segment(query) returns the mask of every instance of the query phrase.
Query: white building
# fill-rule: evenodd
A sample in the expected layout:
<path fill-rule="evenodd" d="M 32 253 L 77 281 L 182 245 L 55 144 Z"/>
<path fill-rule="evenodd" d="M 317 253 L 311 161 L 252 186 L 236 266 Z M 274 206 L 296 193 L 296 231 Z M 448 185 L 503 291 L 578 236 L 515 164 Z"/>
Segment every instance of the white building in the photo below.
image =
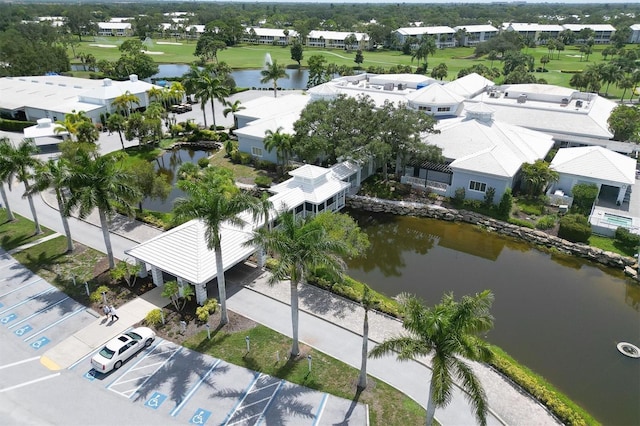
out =
<path fill-rule="evenodd" d="M 564 29 L 562 25 L 552 24 L 524 23 L 503 23 L 501 29 L 503 31 L 511 31 L 516 32 L 526 39 L 531 39 L 537 41 L 545 37 L 555 39 Z"/>
<path fill-rule="evenodd" d="M 447 26 L 436 26 L 432 27 L 408 27 L 400 28 L 394 31 L 400 44 L 404 44 L 409 38 L 414 37 L 418 40 L 422 40 L 422 37 L 429 36 L 433 38 L 438 48 L 455 47 L 456 42 L 454 36 L 456 31 L 452 28 Z"/>
<path fill-rule="evenodd" d="M 640 43 L 640 24 L 634 24 L 630 26 L 631 30 L 631 33 L 629 41 L 631 43 Z"/>
<path fill-rule="evenodd" d="M 498 33 L 498 29 L 491 25 L 469 25 L 465 26 L 457 26 L 453 28 L 456 32 L 460 30 L 465 30 L 465 35 L 462 41 L 462 46 L 474 46 L 480 43 L 485 42 L 496 36 Z"/>
<path fill-rule="evenodd" d="M 565 30 L 569 30 L 573 32 L 576 36 L 576 43 L 582 43 L 587 40 L 580 39 L 579 36 L 580 31 L 586 28 L 593 30 L 594 34 L 593 36 L 595 44 L 608 44 L 611 42 L 611 38 L 615 33 L 615 29 L 612 25 L 608 24 L 563 24 L 562 26 Z"/>
<path fill-rule="evenodd" d="M 369 35 L 365 33 L 353 32 L 325 31 L 314 30 L 307 34 L 306 45 L 310 47 L 315 47 L 332 48 L 357 50 L 358 49 L 369 49 L 371 46 Z M 354 43 L 348 44 L 344 41 L 350 36 L 354 36 L 356 41 Z"/>
<path fill-rule="evenodd" d="M 295 30 L 279 29 L 256 27 L 249 27 L 251 28 L 246 28 L 243 41 L 260 44 L 273 45 L 286 45 L 290 44 L 292 40 L 296 38 L 298 34 Z"/>
<path fill-rule="evenodd" d="M 125 37 L 133 35 L 133 31 L 131 23 L 125 22 L 98 22 L 98 36 L 112 36 Z"/>

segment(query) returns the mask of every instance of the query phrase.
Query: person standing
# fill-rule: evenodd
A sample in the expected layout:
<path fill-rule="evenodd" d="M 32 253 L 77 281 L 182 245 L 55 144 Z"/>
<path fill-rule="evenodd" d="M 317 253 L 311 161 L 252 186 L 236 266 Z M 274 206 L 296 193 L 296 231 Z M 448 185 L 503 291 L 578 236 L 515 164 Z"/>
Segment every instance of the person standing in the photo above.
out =
<path fill-rule="evenodd" d="M 112 304 L 109 308 L 110 313 L 112 321 L 119 320 L 119 315 L 118 317 L 117 312 L 114 306 Z"/>
<path fill-rule="evenodd" d="M 109 319 L 111 310 L 108 305 L 104 304 L 102 307 L 103 312 L 107 319 Z"/>

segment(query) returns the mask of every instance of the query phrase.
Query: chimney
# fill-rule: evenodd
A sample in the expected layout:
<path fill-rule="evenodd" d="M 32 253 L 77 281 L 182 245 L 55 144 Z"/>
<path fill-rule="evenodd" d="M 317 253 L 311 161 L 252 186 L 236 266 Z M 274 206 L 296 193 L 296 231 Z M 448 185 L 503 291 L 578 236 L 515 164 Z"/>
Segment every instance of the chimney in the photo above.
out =
<path fill-rule="evenodd" d="M 103 81 L 103 86 L 111 86 L 112 84 L 112 80 L 108 78 L 105 78 Z"/>
<path fill-rule="evenodd" d="M 138 76 L 135 74 L 131 74 L 129 77 L 131 82 L 137 82 L 138 80 Z"/>

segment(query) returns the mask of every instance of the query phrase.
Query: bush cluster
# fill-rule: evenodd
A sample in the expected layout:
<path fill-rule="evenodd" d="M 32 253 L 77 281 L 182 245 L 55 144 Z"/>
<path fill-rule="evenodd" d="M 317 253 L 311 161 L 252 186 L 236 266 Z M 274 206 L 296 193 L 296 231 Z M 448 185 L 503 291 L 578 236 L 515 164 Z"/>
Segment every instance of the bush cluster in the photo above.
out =
<path fill-rule="evenodd" d="M 257 186 L 261 188 L 268 188 L 270 187 L 272 183 L 272 179 L 270 177 L 261 175 L 256 177 L 254 181 Z"/>
<path fill-rule="evenodd" d="M 156 327 L 162 324 L 162 313 L 160 308 L 156 309 L 154 309 L 149 312 L 146 316 L 144 321 L 146 325 L 152 326 Z"/>
<path fill-rule="evenodd" d="M 580 214 L 568 214 L 560 219 L 560 225 L 558 235 L 559 237 L 567 240 L 573 242 L 583 243 L 587 244 L 592 232 L 587 217 Z"/>
<path fill-rule="evenodd" d="M 252 160 L 252 156 L 250 154 L 236 150 L 230 154 L 230 156 L 233 163 L 245 165 L 251 164 Z"/>
<path fill-rule="evenodd" d="M 634 234 L 630 232 L 627 228 L 622 227 L 618 227 L 615 232 L 614 240 L 624 247 L 628 249 L 633 249 L 640 245 L 640 235 Z"/>
<path fill-rule="evenodd" d="M 20 132 L 24 130 L 24 128 L 32 126 L 38 123 L 32 122 L 15 120 L 7 119 L 0 119 L 0 130 L 4 131 L 15 132 Z"/>
<path fill-rule="evenodd" d="M 96 303 L 98 303 L 102 301 L 102 294 L 103 292 L 107 292 L 111 289 L 106 285 L 102 285 L 98 287 L 92 292 L 91 293 L 89 297 L 91 302 Z"/>
<path fill-rule="evenodd" d="M 218 302 L 216 298 L 212 298 L 205 301 L 204 305 L 196 308 L 196 315 L 199 321 L 203 323 L 207 322 L 211 314 L 215 313 L 218 307 Z"/>
<path fill-rule="evenodd" d="M 546 215 L 538 220 L 535 226 L 538 229 L 544 230 L 553 228 L 555 226 L 556 220 L 556 216 L 552 215 Z"/>

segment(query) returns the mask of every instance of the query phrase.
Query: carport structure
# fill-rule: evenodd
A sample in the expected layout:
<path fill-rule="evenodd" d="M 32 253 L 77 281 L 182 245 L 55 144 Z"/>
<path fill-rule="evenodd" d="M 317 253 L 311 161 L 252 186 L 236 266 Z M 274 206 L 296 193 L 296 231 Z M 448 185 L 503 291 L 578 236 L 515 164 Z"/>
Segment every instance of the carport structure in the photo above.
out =
<path fill-rule="evenodd" d="M 217 276 L 215 252 L 207 247 L 205 223 L 197 218 L 125 251 L 126 254 L 134 258 L 141 267 L 141 276 L 145 277 L 149 266 L 154 284 L 161 287 L 164 283 L 163 272 L 176 277 L 179 286 L 190 284 L 195 286 L 196 301 L 202 305 L 207 297 L 206 285 Z M 294 210 L 296 215 L 303 216 L 317 213 L 326 209 L 336 211 L 343 207 L 346 193 L 351 184 L 341 180 L 334 174 L 333 170 L 311 165 L 305 165 L 290 172 L 292 178 L 272 188 L 277 193 L 269 198 L 273 207 L 268 215 L 270 222 L 282 212 Z M 265 225 L 265 216 L 256 217 L 248 211 L 244 211 L 238 216 L 242 223 L 239 227 L 227 221 L 222 224 L 220 232 L 223 270 L 226 271 L 256 253 L 258 266 L 262 267 L 266 257 L 255 247 L 245 245 L 253 236 L 253 231 Z"/>

